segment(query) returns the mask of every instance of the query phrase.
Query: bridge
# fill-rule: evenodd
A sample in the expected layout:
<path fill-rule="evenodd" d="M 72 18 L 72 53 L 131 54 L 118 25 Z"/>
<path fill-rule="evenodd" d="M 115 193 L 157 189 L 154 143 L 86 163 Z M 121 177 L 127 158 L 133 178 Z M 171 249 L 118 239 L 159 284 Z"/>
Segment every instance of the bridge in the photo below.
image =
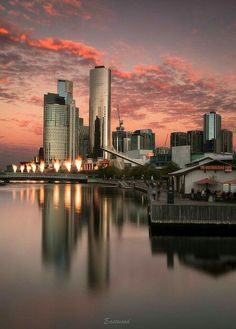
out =
<path fill-rule="evenodd" d="M 23 173 L 17 172 L 15 173 L 11 172 L 8 172 L 4 173 L 0 173 L 0 181 L 6 182 L 19 181 L 36 181 L 53 182 L 57 181 L 62 182 L 76 182 L 87 183 L 87 176 L 82 174 L 76 173 L 75 174 L 69 173 Z"/>
<path fill-rule="evenodd" d="M 128 161 L 129 162 L 133 163 L 140 166 L 144 166 L 145 164 L 140 161 L 139 161 L 135 159 L 131 158 L 124 153 L 116 151 L 113 147 L 113 149 L 105 147 L 102 147 L 102 150 L 116 156 Z"/>

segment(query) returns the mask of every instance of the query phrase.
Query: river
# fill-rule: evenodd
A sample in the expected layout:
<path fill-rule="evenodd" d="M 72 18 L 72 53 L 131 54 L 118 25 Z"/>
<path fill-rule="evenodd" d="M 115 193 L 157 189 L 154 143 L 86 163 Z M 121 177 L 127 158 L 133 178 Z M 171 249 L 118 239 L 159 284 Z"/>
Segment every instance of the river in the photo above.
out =
<path fill-rule="evenodd" d="M 172 237 L 152 237 L 149 231 L 145 197 L 141 192 L 97 185 L 82 184 L 25 184 L 9 184 L 0 188 L 0 329 L 89 329 L 113 327 L 176 329 L 207 328 L 224 329 L 235 328 L 236 316 L 236 238 Z"/>

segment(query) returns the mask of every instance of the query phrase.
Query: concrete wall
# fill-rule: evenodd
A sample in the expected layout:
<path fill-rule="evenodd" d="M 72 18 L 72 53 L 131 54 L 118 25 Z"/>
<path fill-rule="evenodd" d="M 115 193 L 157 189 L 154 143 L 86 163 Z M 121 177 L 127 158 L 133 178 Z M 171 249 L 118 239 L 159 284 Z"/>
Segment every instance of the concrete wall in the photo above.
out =
<path fill-rule="evenodd" d="M 186 164 L 190 162 L 191 160 L 191 158 L 190 145 L 186 145 L 184 146 L 180 146 L 172 147 L 172 161 L 176 163 L 180 168 L 184 168 Z"/>

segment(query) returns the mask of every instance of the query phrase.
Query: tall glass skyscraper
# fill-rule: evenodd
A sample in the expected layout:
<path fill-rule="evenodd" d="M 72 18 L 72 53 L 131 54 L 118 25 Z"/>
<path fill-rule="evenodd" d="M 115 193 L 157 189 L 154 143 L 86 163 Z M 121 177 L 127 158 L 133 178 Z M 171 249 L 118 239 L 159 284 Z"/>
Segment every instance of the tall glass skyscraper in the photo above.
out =
<path fill-rule="evenodd" d="M 212 112 L 204 114 L 204 131 L 203 135 L 204 141 L 204 151 L 207 152 L 220 153 L 222 149 L 221 142 L 221 116 L 215 112 L 212 111 Z"/>
<path fill-rule="evenodd" d="M 66 80 L 57 80 L 57 94 L 48 93 L 48 94 L 44 96 L 44 143 L 45 161 L 47 165 L 55 160 L 63 161 L 68 160 L 74 161 L 78 154 L 78 133 L 79 111 L 76 107 L 75 102 L 73 99 L 73 82 Z"/>
<path fill-rule="evenodd" d="M 100 154 L 100 150 L 96 149 L 102 147 L 111 147 L 111 70 L 102 66 L 95 66 L 95 68 L 90 70 L 90 81 L 89 88 L 90 86 L 89 97 L 89 138 L 90 154 Z M 104 152 L 104 157 L 107 158 L 106 152 Z M 97 139 L 100 138 L 99 147 Z M 98 138 L 98 132 L 100 136 Z"/>
<path fill-rule="evenodd" d="M 73 82 L 68 80 L 58 80 L 57 83 L 57 92 L 59 96 L 64 97 L 66 105 L 67 104 L 71 104 L 73 100 Z"/>

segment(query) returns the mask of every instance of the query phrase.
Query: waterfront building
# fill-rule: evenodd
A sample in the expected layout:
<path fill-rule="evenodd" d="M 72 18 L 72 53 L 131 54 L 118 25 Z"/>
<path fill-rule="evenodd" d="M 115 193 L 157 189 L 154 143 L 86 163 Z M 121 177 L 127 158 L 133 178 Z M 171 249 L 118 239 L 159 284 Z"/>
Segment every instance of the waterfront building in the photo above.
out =
<path fill-rule="evenodd" d="M 131 150 L 154 150 L 155 148 L 155 133 L 153 133 L 151 129 L 143 129 L 141 130 L 137 130 L 132 133 L 131 138 Z"/>
<path fill-rule="evenodd" d="M 101 153 L 97 148 L 99 143 L 99 148 L 104 147 L 111 147 L 111 70 L 102 66 L 95 66 L 95 68 L 90 70 L 89 91 L 89 141 L 90 153 L 93 154 L 95 145 L 95 153 Z M 105 151 L 103 155 L 107 159 L 108 155 Z M 96 123 L 96 130 L 95 132 L 95 121 Z M 99 130 L 99 136 L 97 135 Z M 98 137 L 99 141 L 96 141 Z"/>
<path fill-rule="evenodd" d="M 199 153 L 203 152 L 203 131 L 201 130 L 194 130 L 190 131 L 187 131 L 187 144 L 191 146 L 190 147 L 191 153 Z"/>
<path fill-rule="evenodd" d="M 202 189 L 206 190 L 208 188 L 212 191 L 223 191 L 228 192 L 229 188 L 229 181 L 236 181 L 236 167 L 233 166 L 232 159 L 233 159 L 232 155 L 211 154 L 201 159 L 188 163 L 185 167 L 170 174 L 172 176 L 175 178 L 175 187 L 177 191 L 186 194 L 190 194 L 193 188 L 195 192 L 203 190 Z M 231 192 L 236 192 L 236 188 L 235 190 L 231 190 Z"/>
<path fill-rule="evenodd" d="M 170 138 L 170 145 L 171 147 L 187 145 L 187 133 L 183 132 L 172 132 Z"/>
<path fill-rule="evenodd" d="M 213 111 L 208 113 L 204 114 L 204 128 L 203 133 L 204 151 L 207 152 L 220 153 L 222 148 L 221 143 L 222 140 L 221 135 L 221 116 L 215 112 Z"/>
<path fill-rule="evenodd" d="M 225 153 L 232 153 L 233 151 L 233 132 L 226 129 L 222 129 L 221 132 L 221 138 L 222 152 Z"/>

